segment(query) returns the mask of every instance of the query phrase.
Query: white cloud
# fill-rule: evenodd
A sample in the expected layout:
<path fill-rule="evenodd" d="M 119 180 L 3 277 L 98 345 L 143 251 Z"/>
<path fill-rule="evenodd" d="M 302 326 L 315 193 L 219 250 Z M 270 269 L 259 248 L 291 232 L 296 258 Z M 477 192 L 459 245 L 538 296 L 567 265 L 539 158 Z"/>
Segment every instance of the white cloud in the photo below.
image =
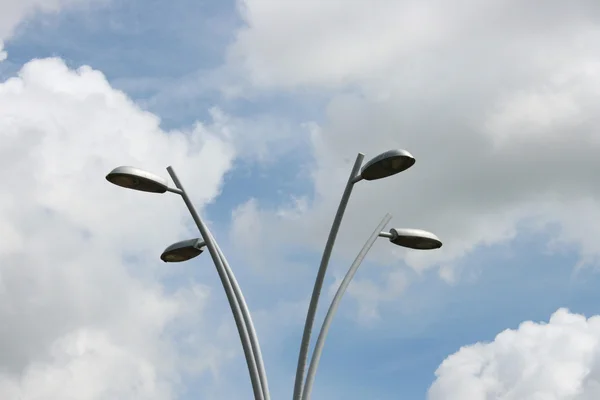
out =
<path fill-rule="evenodd" d="M 121 189 L 108 183 L 103 177 L 117 165 L 134 165 L 166 176 L 165 166 L 173 163 L 200 209 L 218 195 L 224 174 L 231 168 L 235 153 L 227 133 L 227 126 L 217 119 L 210 124 L 198 124 L 189 131 L 162 131 L 157 117 L 140 109 L 122 93 L 113 89 L 102 74 L 88 67 L 70 71 L 60 59 L 33 60 L 22 68 L 19 75 L 0 84 L 0 179 L 4 186 L 0 198 L 0 315 L 3 324 L 0 330 L 0 392 L 5 398 L 40 399 L 107 399 L 112 398 L 171 399 L 176 397 L 182 374 L 215 370 L 223 360 L 222 337 L 211 339 L 204 337 L 204 307 L 209 299 L 208 287 L 189 285 L 172 294 L 160 285 L 160 277 L 169 272 L 157 258 L 162 249 L 174 241 L 188 236 L 189 217 L 181 199 L 173 195 L 153 195 Z"/>
<path fill-rule="evenodd" d="M 323 121 L 309 126 L 314 162 L 310 176 L 314 199 L 271 208 L 258 202 L 234 215 L 232 233 L 238 232 L 237 223 L 248 219 L 243 212 L 252 212 L 253 228 L 272 233 L 268 244 L 259 245 L 253 237 L 252 248 L 264 253 L 287 244 L 306 245 L 320 252 L 356 153 L 365 152 L 366 160 L 390 148 L 406 148 L 418 159 L 416 165 L 406 172 L 380 182 L 360 182 L 354 190 L 335 249 L 351 260 L 370 228 L 388 210 L 395 216 L 390 226 L 422 228 L 435 232 L 444 242 L 443 248 L 432 252 L 419 252 L 389 247 L 368 257 L 387 263 L 396 263 L 399 256 L 418 271 L 438 265 L 441 277 L 449 281 L 460 279 L 459 261 L 479 247 L 513 241 L 522 226 L 541 231 L 553 227 L 551 249 L 571 247 L 581 254 L 583 264 L 597 260 L 600 248 L 591 238 L 597 230 L 592 215 L 600 214 L 600 193 L 596 178 L 600 169 L 600 112 L 600 61 L 596 49 L 600 33 L 600 10 L 596 1 L 545 2 L 543 9 L 521 1 L 462 1 L 458 4 L 439 1 L 393 1 L 312 2 L 290 1 L 281 4 L 262 0 L 247 0 L 239 2 L 246 25 L 240 29 L 230 51 L 230 63 L 244 72 L 247 84 L 257 88 L 279 90 L 306 88 L 328 89 L 330 99 Z M 364 299 L 366 292 L 356 290 L 354 295 Z M 242 246 L 243 236 L 234 240 Z"/>
<path fill-rule="evenodd" d="M 595 316 L 588 319 L 581 315 L 573 314 L 565 309 L 561 309 L 552 315 L 548 323 L 523 322 L 516 330 L 507 330 L 501 333 L 490 343 L 479 343 L 461 348 L 458 352 L 445 359 L 436 372 L 436 379 L 429 390 L 428 398 L 432 400 L 441 399 L 448 400 L 469 398 L 473 400 L 494 399 L 502 400 L 521 399 L 576 400 L 597 399 L 600 393 L 600 316 Z"/>
<path fill-rule="evenodd" d="M 284 3 L 274 3 L 262 0 L 247 0 L 238 2 L 241 13 L 248 26 L 238 32 L 236 44 L 232 48 L 230 54 L 232 61 L 239 63 L 250 72 L 250 77 L 256 84 L 269 86 L 274 85 L 292 86 L 304 84 L 336 85 L 379 72 L 381 65 L 393 62 L 401 55 L 424 43 L 436 43 L 446 31 L 443 15 L 444 10 L 425 3 L 412 2 L 408 7 L 401 2 L 381 1 L 372 2 L 356 1 L 351 2 L 329 1 L 325 3 L 312 1 L 288 1 Z"/>
<path fill-rule="evenodd" d="M 580 0 L 567 4 L 558 0 L 546 1 L 542 10 L 535 5 L 514 0 L 481 2 L 476 0 L 465 0 L 449 3 L 441 0 L 363 1 L 301 1 L 295 0 L 275 3 L 268 0 L 238 0 L 238 8 L 246 25 L 237 32 L 236 41 L 230 50 L 231 63 L 243 69 L 254 84 L 272 88 L 311 85 L 332 87 L 375 80 L 395 81 L 400 78 L 399 71 L 408 67 L 418 75 L 423 56 L 430 56 L 432 62 L 436 57 L 436 53 L 444 59 L 464 56 L 460 47 L 477 46 L 480 56 L 490 52 L 503 51 L 507 40 L 513 44 L 513 50 L 527 52 L 531 45 L 542 45 L 538 50 L 552 50 L 543 46 L 547 35 L 557 38 L 576 25 L 585 30 L 596 21 L 599 13 L 597 2 L 590 0 Z"/>

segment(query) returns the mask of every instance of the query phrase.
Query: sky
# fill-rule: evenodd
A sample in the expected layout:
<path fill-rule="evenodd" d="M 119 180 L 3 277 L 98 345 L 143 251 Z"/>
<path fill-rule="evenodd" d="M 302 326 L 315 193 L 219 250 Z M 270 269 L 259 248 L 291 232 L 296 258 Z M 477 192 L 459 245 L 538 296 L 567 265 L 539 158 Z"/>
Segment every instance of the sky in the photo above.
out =
<path fill-rule="evenodd" d="M 0 398 L 10 400 L 119 400 L 252 399 L 252 391 L 234 321 L 214 266 L 207 254 L 182 264 L 163 264 L 158 256 L 170 243 L 199 236 L 183 201 L 173 194 L 157 195 L 120 189 L 104 179 L 118 165 L 132 165 L 168 178 L 166 166 L 173 166 L 231 264 L 251 310 L 264 355 L 272 399 L 291 398 L 302 329 L 321 254 L 344 186 L 359 151 L 368 160 L 389 149 L 406 149 L 417 159 L 414 167 L 386 179 L 356 183 L 336 243 L 319 305 L 313 343 L 328 305 L 352 260 L 387 211 L 394 216 L 387 228 L 421 228 L 435 233 L 445 244 L 437 251 L 404 250 L 379 238 L 345 295 L 329 333 L 313 390 L 312 399 L 495 400 L 593 400 L 600 396 L 600 210 L 600 3 L 595 0 L 547 1 L 487 0 L 327 0 L 179 0 L 0 0 L 0 178 L 5 188 L 0 193 Z"/>

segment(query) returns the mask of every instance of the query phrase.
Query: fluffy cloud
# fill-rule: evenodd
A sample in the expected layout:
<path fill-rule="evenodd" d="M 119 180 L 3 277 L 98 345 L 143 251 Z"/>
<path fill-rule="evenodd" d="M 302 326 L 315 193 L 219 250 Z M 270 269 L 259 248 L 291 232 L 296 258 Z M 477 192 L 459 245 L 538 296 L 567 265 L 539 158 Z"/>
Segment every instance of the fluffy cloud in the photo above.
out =
<path fill-rule="evenodd" d="M 125 190 L 109 184 L 103 177 L 117 165 L 134 165 L 166 176 L 164 168 L 171 163 L 179 170 L 183 182 L 190 181 L 190 193 L 200 208 L 218 194 L 223 176 L 231 167 L 235 152 L 229 140 L 226 125 L 215 111 L 215 120 L 209 125 L 198 124 L 188 131 L 162 131 L 156 116 L 143 111 L 122 93 L 113 89 L 101 73 L 88 67 L 70 71 L 60 59 L 33 60 L 24 66 L 18 75 L 0 84 L 0 179 L 4 187 L 0 198 L 0 344 L 0 393 L 6 398 L 21 398 L 25 400 L 134 398 L 163 400 L 175 398 L 183 375 L 216 368 L 223 355 L 216 342 L 205 340 L 199 345 L 204 330 L 198 323 L 206 317 L 203 311 L 211 293 L 206 286 L 188 285 L 174 292 L 163 287 L 159 280 L 167 271 L 157 260 L 160 250 L 178 239 L 188 236 L 189 218 L 180 198 L 170 195 L 153 195 Z"/>
<path fill-rule="evenodd" d="M 388 210 L 394 214 L 392 225 L 425 228 L 438 234 L 446 244 L 439 252 L 419 252 L 394 249 L 379 254 L 387 263 L 399 255 L 418 271 L 438 264 L 446 280 L 456 279 L 456 261 L 478 248 L 514 239 L 520 226 L 538 230 L 553 226 L 553 244 L 573 244 L 589 262 L 595 258 L 600 250 L 588 237 L 599 230 L 587 215 L 600 212 L 597 172 L 600 168 L 600 112 L 600 58 L 594 49 L 600 37 L 600 10 L 596 1 L 545 2 L 543 8 L 516 1 L 481 2 L 466 0 L 456 4 L 432 0 L 424 2 L 355 1 L 348 3 L 287 2 L 283 5 L 261 0 L 247 0 L 239 4 L 247 25 L 241 28 L 230 50 L 231 60 L 246 72 L 250 86 L 279 89 L 302 87 L 329 88 L 330 99 L 323 122 L 311 125 L 313 195 L 275 210 L 257 203 L 235 214 L 240 221 L 262 221 L 265 230 L 289 243 L 306 243 L 320 250 L 356 153 L 362 151 L 369 158 L 390 148 L 405 148 L 413 153 L 418 163 L 408 171 L 383 181 L 358 183 L 351 200 L 337 247 L 351 258 L 361 246 L 373 224 Z M 573 221 L 584 223 L 578 229 Z"/>
<path fill-rule="evenodd" d="M 448 400 L 469 398 L 473 400 L 486 399 L 510 400 L 515 399 L 590 400 L 600 397 L 600 316 L 595 316 L 588 319 L 581 315 L 573 314 L 565 309 L 559 309 L 550 319 L 548 323 L 523 322 L 516 330 L 507 330 L 501 333 L 490 343 L 479 343 L 461 348 L 458 352 L 448 357 L 440 366 L 436 372 L 436 380 L 431 387 L 428 394 L 430 400 L 442 399 Z"/>

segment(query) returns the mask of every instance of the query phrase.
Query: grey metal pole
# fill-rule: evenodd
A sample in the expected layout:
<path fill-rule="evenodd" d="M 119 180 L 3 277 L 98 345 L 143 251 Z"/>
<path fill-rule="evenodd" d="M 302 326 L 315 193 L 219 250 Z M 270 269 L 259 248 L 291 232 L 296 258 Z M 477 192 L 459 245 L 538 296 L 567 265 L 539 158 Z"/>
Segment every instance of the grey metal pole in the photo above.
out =
<path fill-rule="evenodd" d="M 368 252 L 375 242 L 380 234 L 381 230 L 388 224 L 392 217 L 388 212 L 384 217 L 375 230 L 364 245 L 344 277 L 331 303 L 321 328 L 312 356 L 307 375 L 305 384 L 303 388 L 302 400 L 309 400 L 314 382 L 318 366 L 328 332 L 332 321 L 341 300 L 355 274 Z"/>
<path fill-rule="evenodd" d="M 209 232 L 223 263 L 234 292 L 238 300 L 247 329 L 251 343 L 258 372 L 261 383 L 262 390 L 265 400 L 270 400 L 270 392 L 268 386 L 267 375 L 265 369 L 259 342 L 249 310 L 241 289 L 229 264 L 218 244 L 210 232 Z"/>
<path fill-rule="evenodd" d="M 265 400 L 262 391 L 262 387 L 251 343 L 238 302 L 219 252 L 210 232 L 201 219 L 178 178 L 173 168 L 170 165 L 167 170 L 177 188 L 181 190 L 181 195 L 199 230 L 212 258 L 222 283 L 233 314 L 237 329 L 241 340 L 254 394 L 255 400 Z"/>
<path fill-rule="evenodd" d="M 320 265 L 315 282 L 307 314 L 300 348 L 295 380 L 293 400 L 301 400 L 304 377 L 310 342 L 311 333 L 326 272 L 328 264 L 336 238 L 354 183 L 361 179 L 359 173 L 365 155 L 359 152 L 344 191 L 329 234 L 322 257 Z"/>

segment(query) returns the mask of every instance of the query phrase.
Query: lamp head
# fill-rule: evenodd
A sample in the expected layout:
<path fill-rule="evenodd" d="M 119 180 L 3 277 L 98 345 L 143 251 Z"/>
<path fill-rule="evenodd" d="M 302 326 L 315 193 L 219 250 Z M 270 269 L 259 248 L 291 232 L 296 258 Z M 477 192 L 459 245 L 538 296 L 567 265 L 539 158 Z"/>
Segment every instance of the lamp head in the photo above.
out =
<path fill-rule="evenodd" d="M 414 157 L 406 150 L 397 149 L 385 152 L 372 159 L 363 166 L 361 170 L 361 177 L 366 180 L 375 180 L 387 177 L 401 172 L 411 167 L 415 162 Z"/>
<path fill-rule="evenodd" d="M 175 243 L 166 248 L 163 252 L 160 257 L 164 262 L 181 262 L 189 260 L 196 257 L 201 254 L 204 250 L 205 244 L 201 239 L 196 238 L 194 239 L 186 240 Z"/>
<path fill-rule="evenodd" d="M 168 189 L 168 183 L 165 179 L 153 174 L 134 167 L 126 166 L 121 166 L 112 170 L 106 177 L 107 180 L 115 185 L 130 189 L 147 192 L 158 193 L 165 193 Z"/>
<path fill-rule="evenodd" d="M 391 236 L 389 239 L 392 243 L 403 247 L 420 250 L 430 250 L 442 247 L 442 241 L 434 234 L 425 230 L 401 228 L 396 229 L 392 228 L 389 232 Z"/>

